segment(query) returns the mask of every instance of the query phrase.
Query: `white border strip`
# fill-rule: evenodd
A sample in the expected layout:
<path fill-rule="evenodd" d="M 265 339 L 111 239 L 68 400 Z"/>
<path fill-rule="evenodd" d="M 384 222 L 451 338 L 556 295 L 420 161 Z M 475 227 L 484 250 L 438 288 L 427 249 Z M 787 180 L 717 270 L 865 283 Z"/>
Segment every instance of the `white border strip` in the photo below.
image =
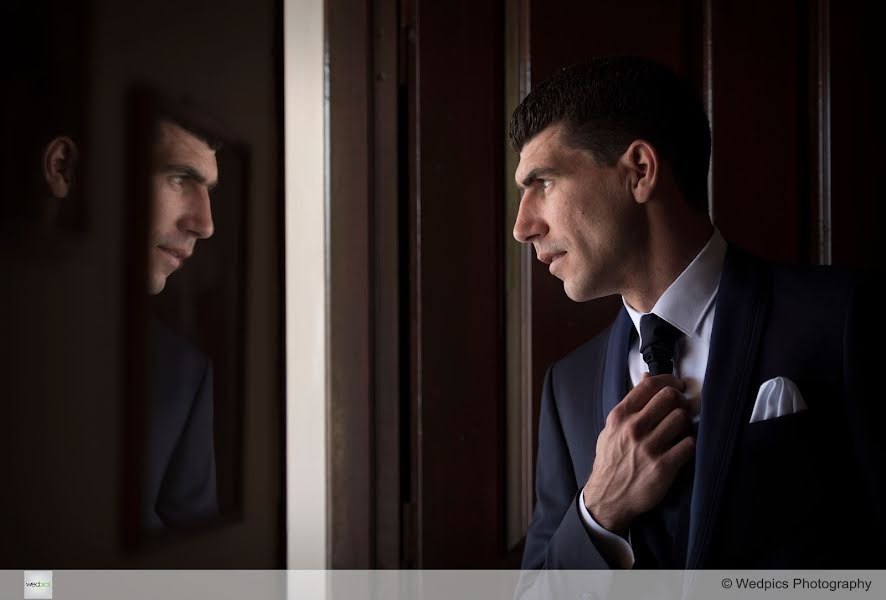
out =
<path fill-rule="evenodd" d="M 243 600 L 328 600 L 332 598 L 353 600 L 529 600 L 576 599 L 637 600 L 773 600 L 778 598 L 802 600 L 870 599 L 882 597 L 886 584 L 886 571 L 832 570 L 710 570 L 688 571 L 669 570 L 505 571 L 482 570 L 468 571 L 427 570 L 333 571 L 61 571 L 55 570 L 52 581 L 55 598 L 67 600 L 156 600 Z M 23 571 L 0 571 L 0 598 L 22 599 Z"/>
<path fill-rule="evenodd" d="M 326 219 L 324 97 L 324 0 L 284 0 L 285 181 L 286 372 L 287 478 L 287 566 L 293 569 L 325 569 L 327 564 L 326 392 L 326 302 L 325 247 Z"/>

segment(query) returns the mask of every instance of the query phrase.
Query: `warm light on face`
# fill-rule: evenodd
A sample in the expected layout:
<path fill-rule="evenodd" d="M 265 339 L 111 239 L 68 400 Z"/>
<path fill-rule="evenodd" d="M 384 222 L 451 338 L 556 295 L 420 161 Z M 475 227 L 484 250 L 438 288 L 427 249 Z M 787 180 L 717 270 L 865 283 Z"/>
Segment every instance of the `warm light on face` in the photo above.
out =
<path fill-rule="evenodd" d="M 636 238 L 638 213 L 637 206 L 630 194 L 623 193 L 618 183 L 617 168 L 599 164 L 590 152 L 572 147 L 565 142 L 561 124 L 556 124 L 547 128 L 527 142 L 521 152 L 515 179 L 521 191 L 521 201 L 514 227 L 514 238 L 521 242 L 533 244 L 538 259 L 548 265 L 551 273 L 563 281 L 565 294 L 575 301 L 583 301 L 618 293 L 624 279 L 625 257 L 629 255 Z"/>
<path fill-rule="evenodd" d="M 197 240 L 209 238 L 214 232 L 209 191 L 217 184 L 218 174 L 215 152 L 202 140 L 176 124 L 164 120 L 158 127 L 158 137 L 154 152 L 154 168 L 151 179 L 152 219 L 149 235 L 148 258 L 148 293 L 157 295 L 164 289 L 167 277 L 182 266 L 183 262 L 193 254 Z"/>

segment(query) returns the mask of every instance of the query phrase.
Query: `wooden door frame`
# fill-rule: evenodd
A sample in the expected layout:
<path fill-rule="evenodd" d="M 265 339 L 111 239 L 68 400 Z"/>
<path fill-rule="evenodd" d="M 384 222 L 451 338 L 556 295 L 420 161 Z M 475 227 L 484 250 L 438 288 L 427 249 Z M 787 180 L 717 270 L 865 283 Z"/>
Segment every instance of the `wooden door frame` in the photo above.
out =
<path fill-rule="evenodd" d="M 400 466 L 401 380 L 400 252 L 398 100 L 399 86 L 399 15 L 394 2 L 326 0 L 328 91 L 328 168 L 329 202 L 327 216 L 328 240 L 328 377 L 329 567 L 334 568 L 398 568 L 401 564 L 401 470 Z"/>

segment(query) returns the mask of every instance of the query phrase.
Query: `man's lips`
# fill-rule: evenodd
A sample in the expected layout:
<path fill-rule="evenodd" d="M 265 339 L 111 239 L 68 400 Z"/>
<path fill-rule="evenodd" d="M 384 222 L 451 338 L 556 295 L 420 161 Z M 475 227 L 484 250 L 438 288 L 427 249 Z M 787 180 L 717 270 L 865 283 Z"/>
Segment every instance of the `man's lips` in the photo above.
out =
<path fill-rule="evenodd" d="M 171 247 L 161 246 L 156 246 L 163 252 L 174 259 L 176 263 L 177 267 L 186 259 L 191 256 L 192 252 L 188 249 Z"/>
<path fill-rule="evenodd" d="M 566 254 L 565 250 L 560 252 L 538 253 L 538 259 L 542 262 L 549 265 L 559 258 Z"/>

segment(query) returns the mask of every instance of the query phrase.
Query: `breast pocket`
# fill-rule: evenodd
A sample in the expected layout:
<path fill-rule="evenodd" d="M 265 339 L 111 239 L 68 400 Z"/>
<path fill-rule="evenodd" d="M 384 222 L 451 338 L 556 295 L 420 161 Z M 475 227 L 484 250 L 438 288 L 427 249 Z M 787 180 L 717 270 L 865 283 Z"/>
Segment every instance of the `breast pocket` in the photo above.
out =
<path fill-rule="evenodd" d="M 813 529 L 809 528 L 810 519 L 824 510 L 828 495 L 826 476 L 821 470 L 820 427 L 819 418 L 810 409 L 796 413 L 753 423 L 745 423 L 738 440 L 731 476 L 731 490 L 734 510 L 740 513 L 744 533 L 752 537 L 754 544 L 760 544 L 777 554 L 785 547 L 795 548 L 811 541 L 802 539 L 807 532 L 811 536 Z"/>
<path fill-rule="evenodd" d="M 813 459 L 817 451 L 816 435 L 820 424 L 815 414 L 808 410 L 747 424 L 746 423 L 743 434 L 739 452 L 758 469 L 769 471 L 794 470 Z"/>

